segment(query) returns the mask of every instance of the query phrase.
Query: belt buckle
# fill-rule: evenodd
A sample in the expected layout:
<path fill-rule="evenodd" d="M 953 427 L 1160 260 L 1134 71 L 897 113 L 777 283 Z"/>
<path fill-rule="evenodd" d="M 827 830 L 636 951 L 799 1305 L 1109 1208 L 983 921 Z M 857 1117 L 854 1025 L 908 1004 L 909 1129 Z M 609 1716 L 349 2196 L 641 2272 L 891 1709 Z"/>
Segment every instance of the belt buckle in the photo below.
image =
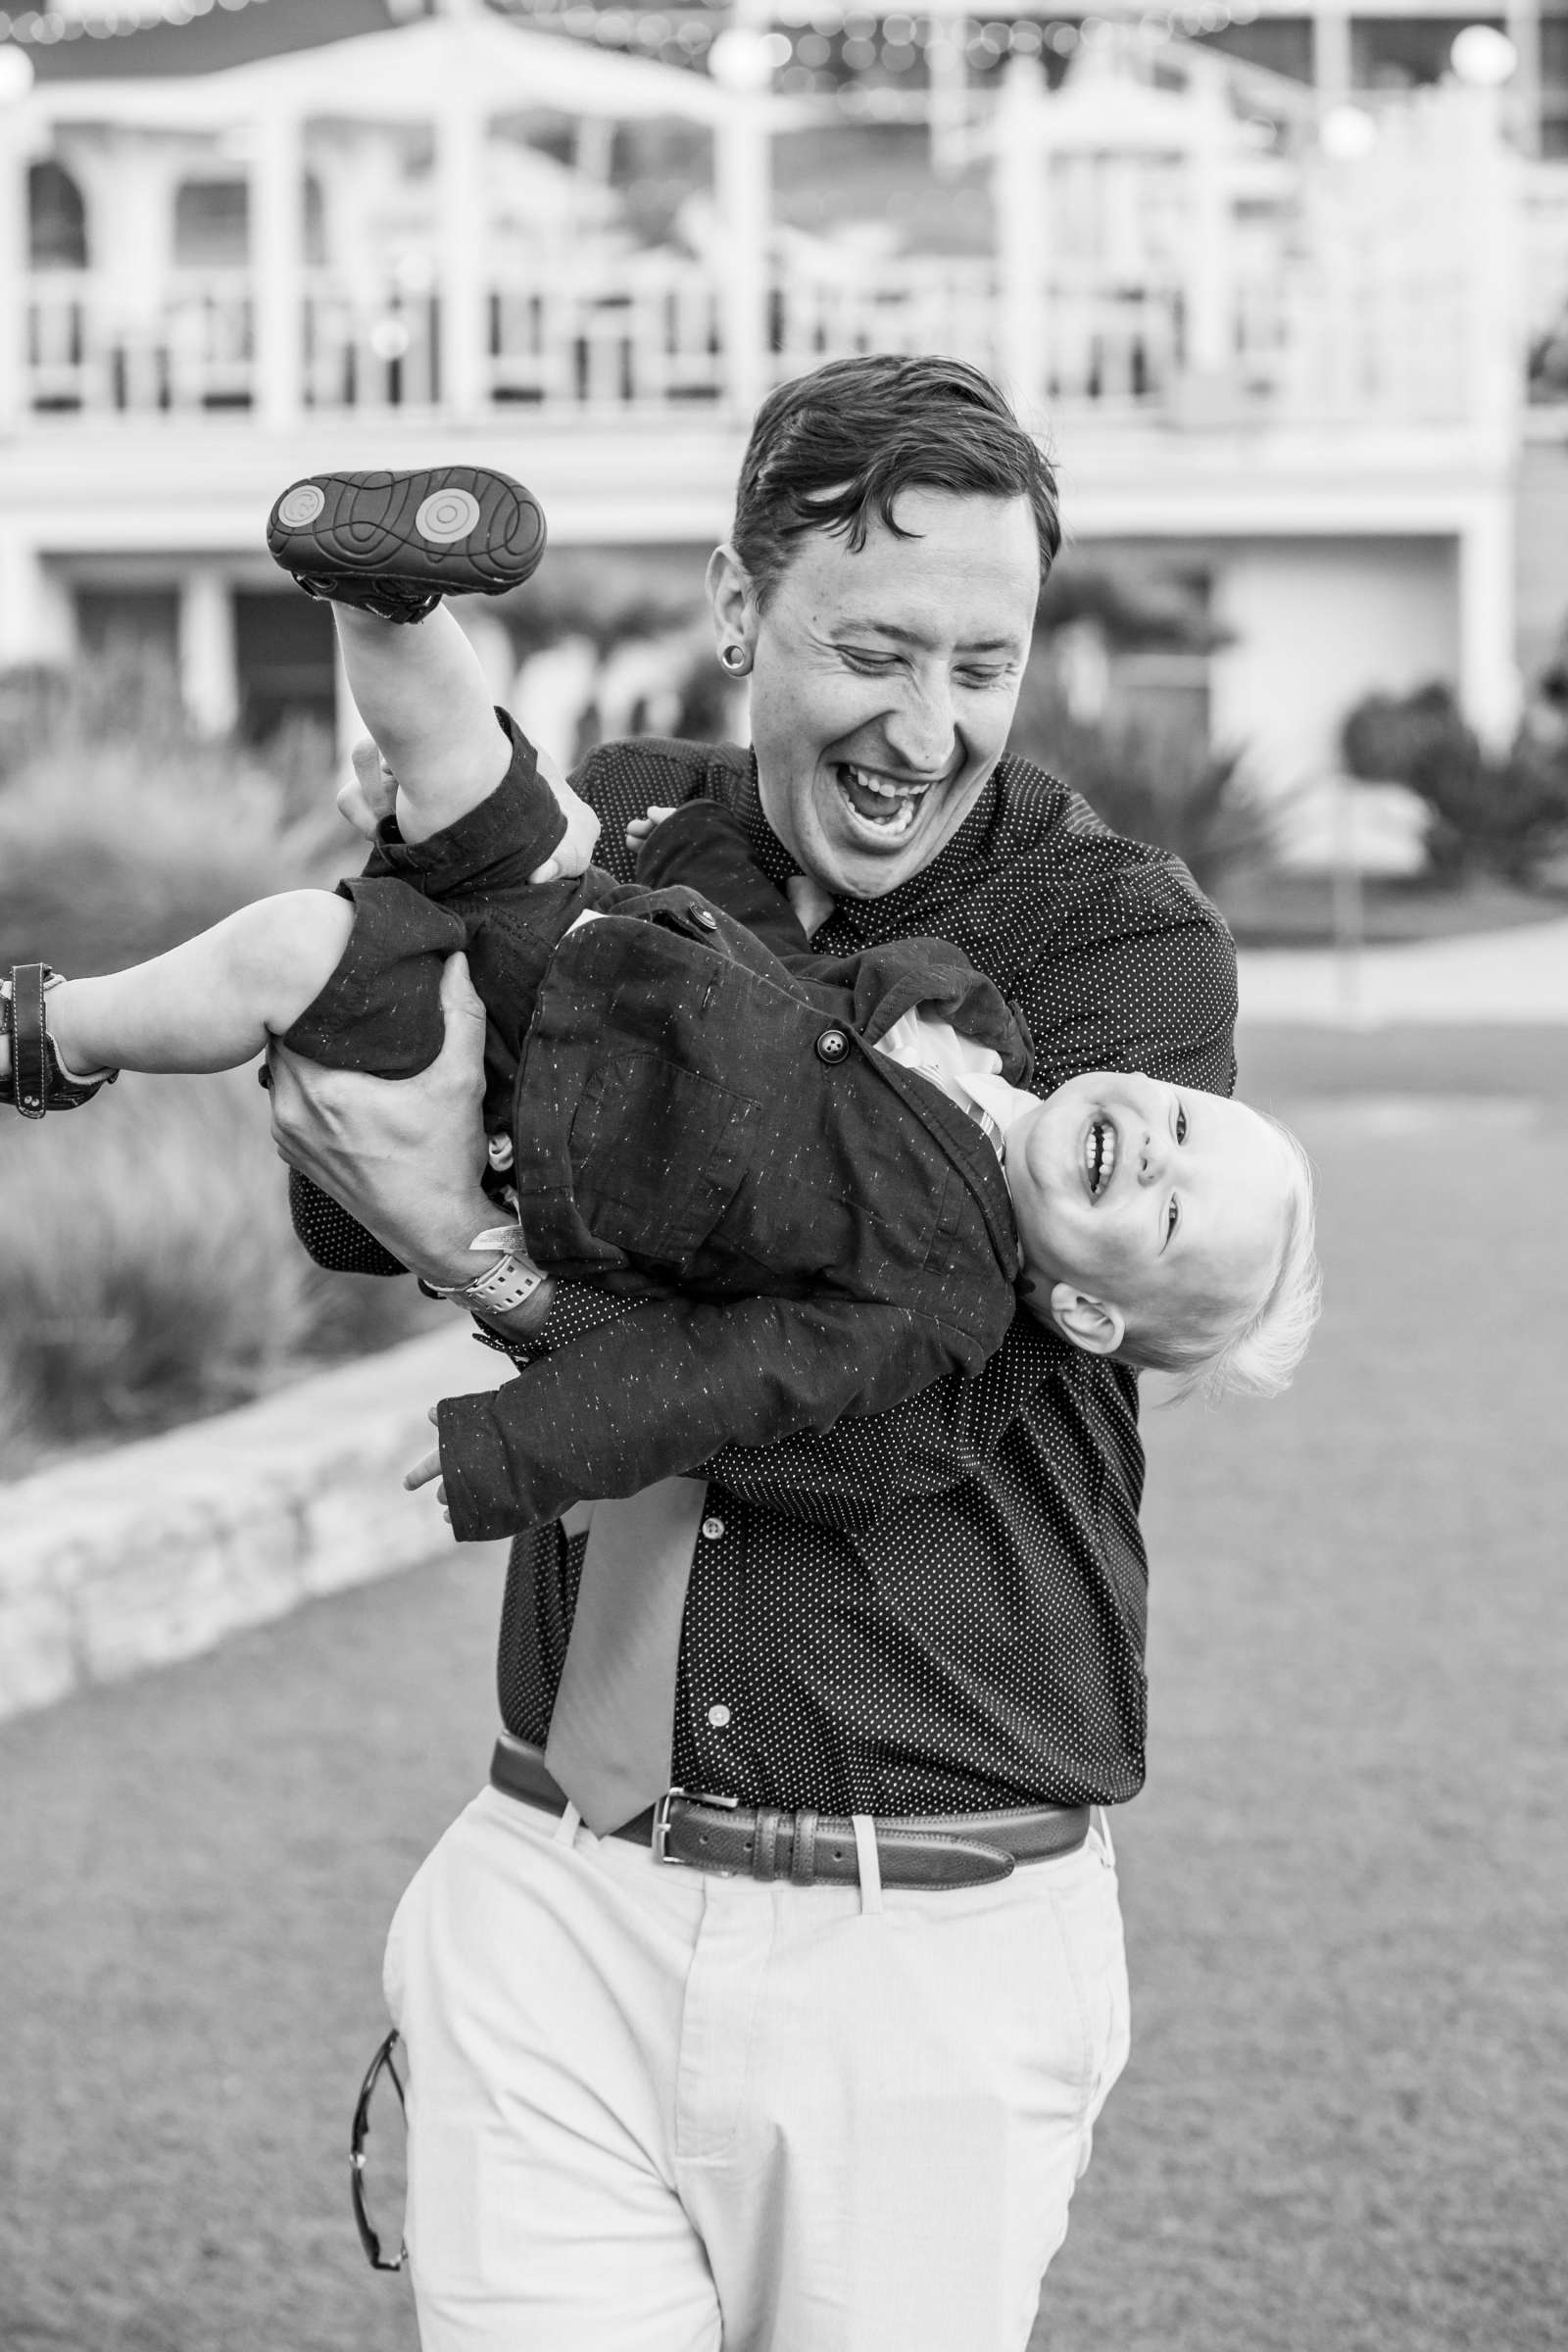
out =
<path fill-rule="evenodd" d="M 668 1854 L 669 1807 L 676 1798 L 723 1809 L 738 1810 L 740 1805 L 739 1797 L 706 1792 L 690 1791 L 681 1787 L 671 1786 L 662 1796 L 655 1807 L 651 1838 L 651 1848 L 656 1864 L 681 1867 L 680 1857 Z"/>

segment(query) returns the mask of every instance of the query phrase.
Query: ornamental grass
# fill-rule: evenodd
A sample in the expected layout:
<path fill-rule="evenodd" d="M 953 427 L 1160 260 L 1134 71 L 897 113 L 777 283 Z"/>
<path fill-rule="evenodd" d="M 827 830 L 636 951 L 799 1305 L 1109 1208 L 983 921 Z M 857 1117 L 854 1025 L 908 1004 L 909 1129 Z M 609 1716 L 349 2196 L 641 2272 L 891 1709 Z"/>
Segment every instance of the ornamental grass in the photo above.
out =
<path fill-rule="evenodd" d="M 0 1108 L 0 1478 L 17 1479 L 72 1448 L 104 1446 L 233 1405 L 311 1366 L 406 1338 L 427 1312 L 411 1283 L 321 1274 L 305 1256 L 290 1230 L 284 1173 L 270 1139 L 266 1101 L 250 1069 L 205 1078 L 123 1077 L 84 1106 L 31 1123 Z M 329 878 L 359 863 L 356 842 L 335 814 L 330 748 L 320 737 L 294 736 L 266 753 L 197 738 L 185 726 L 171 682 L 124 659 L 68 684 L 39 677 L 0 680 L 0 967 L 39 958 L 70 974 L 96 974 L 160 952 L 261 895 Z"/>

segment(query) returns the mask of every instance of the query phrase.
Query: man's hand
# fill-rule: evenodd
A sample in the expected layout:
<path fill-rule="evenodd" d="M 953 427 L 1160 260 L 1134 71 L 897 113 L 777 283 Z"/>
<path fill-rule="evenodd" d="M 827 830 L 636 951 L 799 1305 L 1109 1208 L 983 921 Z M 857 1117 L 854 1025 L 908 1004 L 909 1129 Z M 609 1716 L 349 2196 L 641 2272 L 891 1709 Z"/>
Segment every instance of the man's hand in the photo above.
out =
<path fill-rule="evenodd" d="M 441 1476 L 440 1450 L 436 1449 L 424 1456 L 406 1473 L 402 1482 L 405 1489 L 414 1492 Z M 443 1516 L 451 1525 L 451 1512 L 448 1506 L 444 1482 L 437 1487 L 437 1499 L 442 1504 Z M 427 1417 L 432 1424 L 437 1423 L 437 1408 L 433 1406 L 428 1411 Z"/>
<path fill-rule="evenodd" d="M 446 1040 L 435 1062 L 413 1078 L 393 1081 L 322 1067 L 272 1044 L 269 1051 L 273 1135 L 280 1155 L 339 1201 L 402 1261 L 433 1283 L 451 1285 L 471 1279 L 475 1269 L 466 1246 L 496 1215 L 478 1181 L 486 1156 L 481 1120 L 485 1012 L 468 979 L 466 959 L 458 953 L 444 966 L 441 989 Z"/>

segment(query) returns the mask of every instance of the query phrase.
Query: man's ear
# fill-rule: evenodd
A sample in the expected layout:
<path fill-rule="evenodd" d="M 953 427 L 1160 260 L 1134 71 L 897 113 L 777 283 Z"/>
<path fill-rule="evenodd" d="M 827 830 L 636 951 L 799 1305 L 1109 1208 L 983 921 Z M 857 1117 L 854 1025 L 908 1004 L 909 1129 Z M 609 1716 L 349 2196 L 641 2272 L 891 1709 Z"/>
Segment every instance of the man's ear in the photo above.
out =
<path fill-rule="evenodd" d="M 727 542 L 712 551 L 707 569 L 707 589 L 715 624 L 717 645 L 739 644 L 751 653 L 755 634 L 755 607 L 750 577 L 731 545 Z"/>
<path fill-rule="evenodd" d="M 1057 1282 L 1052 1288 L 1049 1298 L 1048 1319 L 1062 1336 L 1086 1352 L 1098 1355 L 1111 1355 L 1121 1348 L 1125 1337 L 1125 1318 L 1117 1307 L 1074 1289 L 1069 1283 Z"/>

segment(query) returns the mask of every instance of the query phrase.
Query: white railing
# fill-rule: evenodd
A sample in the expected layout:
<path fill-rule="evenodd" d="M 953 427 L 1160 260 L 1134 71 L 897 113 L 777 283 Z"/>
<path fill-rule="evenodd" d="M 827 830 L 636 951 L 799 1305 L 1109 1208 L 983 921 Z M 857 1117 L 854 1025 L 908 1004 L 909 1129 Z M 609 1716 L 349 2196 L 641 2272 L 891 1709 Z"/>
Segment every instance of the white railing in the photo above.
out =
<path fill-rule="evenodd" d="M 785 265 L 776 275 L 770 309 L 770 369 L 777 381 L 805 372 L 829 359 L 876 351 L 911 354 L 925 351 L 962 358 L 985 369 L 997 367 L 1000 342 L 1000 294 L 994 266 L 982 258 L 959 260 L 895 257 L 858 264 L 848 262 L 813 271 L 798 261 Z"/>
<path fill-rule="evenodd" d="M 172 271 L 161 299 L 131 308 L 114 284 L 85 271 L 62 270 L 34 273 L 25 296 L 25 368 L 31 408 L 38 411 L 158 413 L 249 406 L 253 395 L 254 320 L 248 270 Z"/>
<path fill-rule="evenodd" d="M 312 273 L 305 292 L 302 342 L 303 405 L 312 411 L 431 409 L 439 407 L 440 391 L 437 350 L 438 297 L 388 289 L 385 294 L 336 281 L 327 273 Z"/>
<path fill-rule="evenodd" d="M 489 300 L 488 380 L 492 400 L 560 410 L 668 407 L 717 401 L 725 392 L 721 294 L 714 275 L 701 264 L 672 251 L 651 250 L 575 269 L 542 272 L 528 283 L 499 285 Z"/>
<path fill-rule="evenodd" d="M 1320 234 L 1270 270 L 1254 266 L 1228 286 L 1221 366 L 1204 369 L 1204 396 L 1211 405 L 1288 421 L 1463 421 L 1474 402 L 1468 356 L 1476 331 L 1463 265 L 1447 252 L 1356 239 L 1352 222 L 1323 221 Z M 570 274 L 560 269 L 493 287 L 484 306 L 477 382 L 485 406 L 525 406 L 542 415 L 670 414 L 727 397 L 723 295 L 715 270 L 675 252 L 604 257 Z M 180 272 L 151 316 L 125 317 L 111 288 L 86 272 L 37 273 L 28 285 L 24 405 L 32 413 L 174 416 L 255 406 L 258 386 L 257 309 L 245 271 Z M 778 381 L 839 356 L 870 351 L 946 351 L 991 370 L 1005 368 L 1004 297 L 993 263 L 897 257 L 817 272 L 793 258 L 776 271 L 766 309 L 766 374 Z M 1111 419 L 1179 413 L 1194 365 L 1188 287 L 1175 280 L 1118 284 L 1091 267 L 1058 265 L 1032 287 L 1045 401 Z M 317 271 L 308 278 L 299 324 L 299 408 L 313 412 L 440 412 L 443 402 L 441 295 L 368 291 Z"/>

